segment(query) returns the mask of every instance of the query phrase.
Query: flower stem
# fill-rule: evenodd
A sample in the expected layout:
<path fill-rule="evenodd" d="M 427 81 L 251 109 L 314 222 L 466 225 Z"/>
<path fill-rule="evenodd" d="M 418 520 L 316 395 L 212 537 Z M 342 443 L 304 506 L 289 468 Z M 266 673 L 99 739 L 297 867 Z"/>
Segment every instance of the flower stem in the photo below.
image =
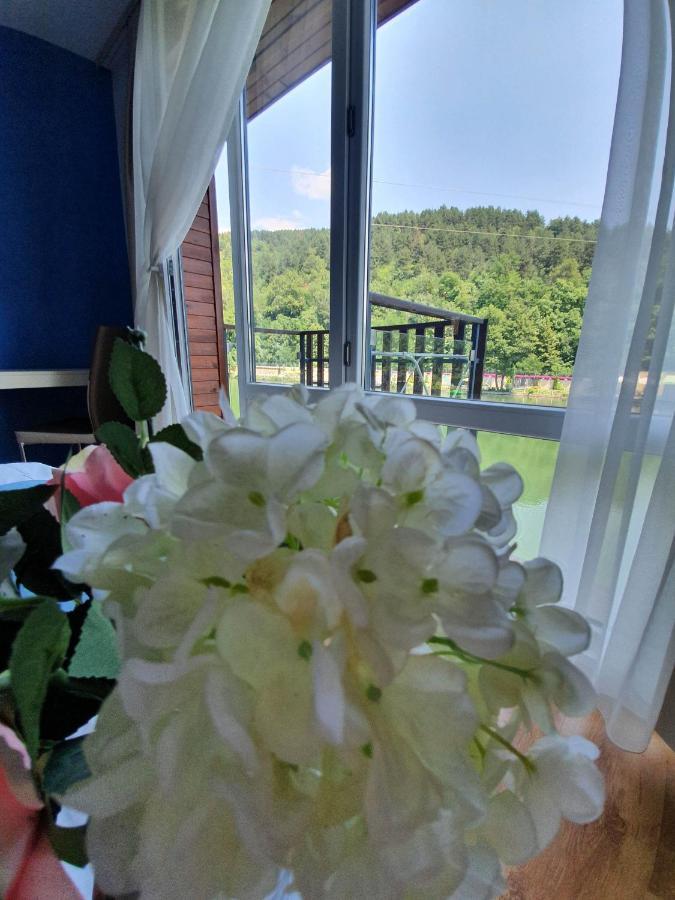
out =
<path fill-rule="evenodd" d="M 467 663 L 474 664 L 488 665 L 517 675 L 525 679 L 532 678 L 534 674 L 533 670 L 524 669 L 486 658 L 480 657 L 463 650 L 453 641 L 447 638 L 433 637 L 429 639 L 428 643 L 433 644 L 440 644 L 446 647 L 446 650 L 434 651 L 437 655 L 447 655 L 454 656 Z"/>
<path fill-rule="evenodd" d="M 486 725 L 481 723 L 478 728 L 484 732 L 500 744 L 515 756 L 522 763 L 526 770 L 530 773 L 535 771 L 534 763 L 524 754 L 522 753 L 497 731 Z"/>

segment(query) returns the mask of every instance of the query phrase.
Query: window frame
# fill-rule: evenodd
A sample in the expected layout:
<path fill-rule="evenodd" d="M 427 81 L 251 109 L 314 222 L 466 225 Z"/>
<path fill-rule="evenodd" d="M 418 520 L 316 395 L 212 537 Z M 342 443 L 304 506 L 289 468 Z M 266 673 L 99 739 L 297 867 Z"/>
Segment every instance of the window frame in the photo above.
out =
<path fill-rule="evenodd" d="M 368 270 L 372 184 L 373 111 L 376 61 L 377 0 L 332 0 L 331 175 L 330 242 L 330 304 L 329 381 L 332 388 L 349 381 L 365 385 L 368 331 L 367 326 Z M 286 393 L 291 386 L 254 381 L 255 347 L 253 328 L 253 301 L 248 162 L 244 90 L 227 143 L 233 263 L 235 316 L 239 372 L 239 395 L 242 414 L 250 401 L 261 394 Z M 443 425 L 560 441 L 566 408 L 406 395 L 415 405 L 418 417 Z M 310 394 L 325 395 L 326 388 L 309 388 Z M 382 392 L 366 391 L 380 397 Z"/>

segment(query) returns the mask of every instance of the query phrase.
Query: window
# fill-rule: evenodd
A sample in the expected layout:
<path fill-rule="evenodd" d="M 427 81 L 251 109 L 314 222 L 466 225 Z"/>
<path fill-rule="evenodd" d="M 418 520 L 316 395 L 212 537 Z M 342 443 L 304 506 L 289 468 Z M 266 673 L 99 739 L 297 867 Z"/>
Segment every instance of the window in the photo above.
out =
<path fill-rule="evenodd" d="M 244 401 L 260 390 L 280 390 L 300 380 L 314 390 L 355 380 L 370 390 L 410 394 L 423 418 L 482 431 L 554 439 L 559 438 L 588 286 L 605 183 L 621 55 L 622 11 L 620 0 L 532 4 L 524 0 L 495 4 L 470 0 L 273 0 L 231 138 L 229 159 L 240 390 Z"/>
<path fill-rule="evenodd" d="M 252 287 L 251 302 L 251 379 L 257 382 L 293 384 L 299 381 L 318 387 L 327 386 L 329 353 L 330 215 L 331 172 L 330 167 L 331 73 L 331 3 L 327 0 L 279 0 L 272 4 L 246 84 L 245 105 Z"/>
<path fill-rule="evenodd" d="M 482 467 L 487 467 L 498 462 L 506 462 L 516 467 L 523 480 L 524 488 L 522 495 L 512 508 L 518 525 L 516 559 L 531 560 L 538 555 L 544 520 L 554 474 L 558 451 L 558 442 L 530 438 L 516 435 L 481 432 L 477 435 Z"/>

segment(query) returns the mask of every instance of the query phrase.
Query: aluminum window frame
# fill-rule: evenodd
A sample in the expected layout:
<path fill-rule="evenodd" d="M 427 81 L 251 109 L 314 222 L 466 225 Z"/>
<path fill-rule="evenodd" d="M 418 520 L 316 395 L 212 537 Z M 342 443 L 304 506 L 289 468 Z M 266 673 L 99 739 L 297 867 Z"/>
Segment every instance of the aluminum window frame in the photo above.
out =
<path fill-rule="evenodd" d="M 367 372 L 369 253 L 372 182 L 373 115 L 376 61 L 377 0 L 333 0 L 332 24 L 330 268 L 330 299 L 329 382 L 332 388 L 351 380 L 365 386 Z M 245 93 L 242 97 L 227 142 L 240 407 L 243 414 L 248 403 L 257 396 L 288 392 L 291 386 L 255 381 L 255 350 Z M 415 405 L 418 417 L 444 425 L 557 441 L 561 438 L 566 408 L 406 395 Z M 311 395 L 324 396 L 326 388 L 309 388 Z M 382 392 L 366 391 L 375 396 L 382 396 Z"/>

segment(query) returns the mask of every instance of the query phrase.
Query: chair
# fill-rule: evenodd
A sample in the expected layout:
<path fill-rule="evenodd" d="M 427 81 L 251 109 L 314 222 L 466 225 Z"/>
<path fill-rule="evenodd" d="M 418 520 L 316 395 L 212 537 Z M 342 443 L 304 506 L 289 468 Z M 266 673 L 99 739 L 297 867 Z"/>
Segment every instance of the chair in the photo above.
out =
<path fill-rule="evenodd" d="M 109 367 L 115 338 L 129 339 L 127 329 L 119 326 L 99 326 L 95 339 L 90 368 L 87 395 L 88 416 L 64 419 L 17 430 L 15 434 L 22 460 L 26 461 L 25 446 L 38 444 L 47 445 L 51 444 L 83 446 L 96 443 L 95 431 L 105 422 L 115 420 L 126 424 L 133 425 L 116 398 L 109 383 Z"/>

